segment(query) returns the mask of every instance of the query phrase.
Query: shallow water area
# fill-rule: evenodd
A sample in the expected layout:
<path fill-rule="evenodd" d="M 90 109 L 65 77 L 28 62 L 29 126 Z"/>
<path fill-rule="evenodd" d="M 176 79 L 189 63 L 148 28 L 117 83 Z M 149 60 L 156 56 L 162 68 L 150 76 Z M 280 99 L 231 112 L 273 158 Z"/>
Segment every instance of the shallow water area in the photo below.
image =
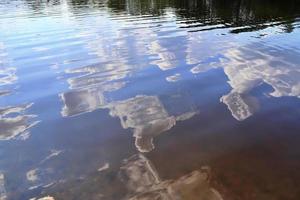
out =
<path fill-rule="evenodd" d="M 300 196 L 300 124 L 300 3 L 295 0 L 280 1 L 274 0 L 88 0 L 1 0 L 0 5 L 0 200 L 66 200 L 86 199 L 91 200 L 145 200 L 149 199 L 172 200 L 298 200 Z"/>

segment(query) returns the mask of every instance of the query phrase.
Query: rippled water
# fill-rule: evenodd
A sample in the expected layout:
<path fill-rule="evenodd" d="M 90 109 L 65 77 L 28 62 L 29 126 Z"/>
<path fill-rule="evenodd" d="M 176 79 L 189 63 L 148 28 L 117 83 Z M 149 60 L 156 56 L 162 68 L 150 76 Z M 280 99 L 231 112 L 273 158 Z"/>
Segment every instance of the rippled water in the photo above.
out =
<path fill-rule="evenodd" d="M 300 3 L 295 0 L 87 0 L 0 0 L 0 200 L 21 200 L 38 199 L 50 195 L 47 199 L 126 200 L 241 200 L 298 200 L 300 196 L 300 124 Z"/>

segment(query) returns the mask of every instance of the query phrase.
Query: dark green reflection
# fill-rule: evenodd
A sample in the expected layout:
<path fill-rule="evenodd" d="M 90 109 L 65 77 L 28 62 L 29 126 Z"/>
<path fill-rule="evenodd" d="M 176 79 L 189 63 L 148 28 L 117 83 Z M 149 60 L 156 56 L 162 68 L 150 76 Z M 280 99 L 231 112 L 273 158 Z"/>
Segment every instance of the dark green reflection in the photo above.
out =
<path fill-rule="evenodd" d="M 292 32 L 294 29 L 294 23 L 296 22 L 300 12 L 300 2 L 296 0 L 289 0 L 285 1 L 279 0 L 107 0 L 69 0 L 68 2 L 72 12 L 76 13 L 77 10 L 83 7 L 89 7 L 98 8 L 107 6 L 112 14 L 125 13 L 132 15 L 148 15 L 161 16 L 165 14 L 167 9 L 173 9 L 176 15 L 183 25 L 188 28 L 193 27 L 193 28 L 202 27 L 209 25 L 215 25 L 222 24 L 223 28 L 232 27 L 238 27 L 237 29 L 231 30 L 232 33 L 236 33 L 261 30 L 268 27 L 281 25 L 284 31 L 288 33 Z M 26 1 L 31 9 L 38 11 L 48 5 L 56 5 L 63 2 L 60 0 L 39 0 L 35 1 L 31 0 Z M 205 28 L 200 30 L 210 30 L 215 28 L 207 27 Z"/>

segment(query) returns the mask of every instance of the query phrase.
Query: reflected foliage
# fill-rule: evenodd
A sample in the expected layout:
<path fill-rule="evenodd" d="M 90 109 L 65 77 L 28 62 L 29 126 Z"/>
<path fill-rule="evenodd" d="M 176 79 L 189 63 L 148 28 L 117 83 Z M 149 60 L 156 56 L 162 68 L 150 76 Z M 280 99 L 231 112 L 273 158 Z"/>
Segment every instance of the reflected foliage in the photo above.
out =
<path fill-rule="evenodd" d="M 195 28 L 199 27 L 199 30 L 208 30 L 215 29 L 214 25 L 222 25 L 222 28 L 241 27 L 230 31 L 233 33 L 247 32 L 260 30 L 272 26 L 281 25 L 284 31 L 288 33 L 292 32 L 294 29 L 294 23 L 298 21 L 298 17 L 300 12 L 300 3 L 296 0 L 280 1 L 282 0 L 68 0 L 61 0 L 37 1 L 27 0 L 29 7 L 36 11 L 41 9 L 48 5 L 55 5 L 65 3 L 67 2 L 73 12 L 82 7 L 92 7 L 94 8 L 107 6 L 113 14 L 124 13 L 136 16 L 137 15 L 142 15 L 163 16 L 168 9 L 174 9 L 180 24 L 185 28 Z M 205 27 L 204 29 L 200 27 Z"/>

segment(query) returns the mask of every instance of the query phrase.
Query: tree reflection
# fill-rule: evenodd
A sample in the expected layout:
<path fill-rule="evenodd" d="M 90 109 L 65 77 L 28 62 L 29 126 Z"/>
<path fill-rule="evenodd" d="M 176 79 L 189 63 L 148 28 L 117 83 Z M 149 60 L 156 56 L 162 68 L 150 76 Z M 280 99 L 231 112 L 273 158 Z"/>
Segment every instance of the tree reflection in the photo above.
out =
<path fill-rule="evenodd" d="M 283 25 L 283 31 L 289 33 L 294 30 L 293 24 L 296 22 L 300 12 L 300 3 L 296 0 L 289 0 L 285 1 L 277 0 L 26 0 L 29 8 L 35 11 L 40 11 L 48 5 L 57 5 L 67 1 L 72 12 L 82 7 L 91 6 L 94 8 L 99 8 L 105 6 L 109 8 L 111 13 L 119 14 L 124 13 L 132 15 L 146 15 L 163 16 L 166 12 L 167 9 L 173 9 L 180 22 L 186 25 L 196 27 L 201 27 L 209 25 L 215 25 L 222 24 L 224 28 L 231 27 L 243 27 L 231 31 L 232 33 L 236 33 L 261 30 L 270 26 L 279 25 Z"/>
<path fill-rule="evenodd" d="M 227 27 L 251 26 L 245 28 L 231 31 L 233 33 L 237 33 L 247 31 L 254 31 L 263 29 L 269 26 L 264 24 L 267 23 L 277 21 L 281 21 L 278 25 L 284 24 L 285 30 L 287 32 L 293 31 L 293 24 L 296 20 L 296 16 L 300 13 L 300 3 L 295 0 L 282 1 L 276 0 L 274 1 L 268 0 L 202 0 L 143 0 L 139 1 L 135 0 L 109 0 L 107 6 L 112 8 L 112 12 L 126 12 L 133 15 L 143 15 L 151 13 L 159 14 L 163 14 L 165 9 L 170 8 L 175 8 L 175 12 L 178 18 L 183 20 L 185 24 L 193 25 L 194 27 L 199 26 L 223 24 Z"/>

